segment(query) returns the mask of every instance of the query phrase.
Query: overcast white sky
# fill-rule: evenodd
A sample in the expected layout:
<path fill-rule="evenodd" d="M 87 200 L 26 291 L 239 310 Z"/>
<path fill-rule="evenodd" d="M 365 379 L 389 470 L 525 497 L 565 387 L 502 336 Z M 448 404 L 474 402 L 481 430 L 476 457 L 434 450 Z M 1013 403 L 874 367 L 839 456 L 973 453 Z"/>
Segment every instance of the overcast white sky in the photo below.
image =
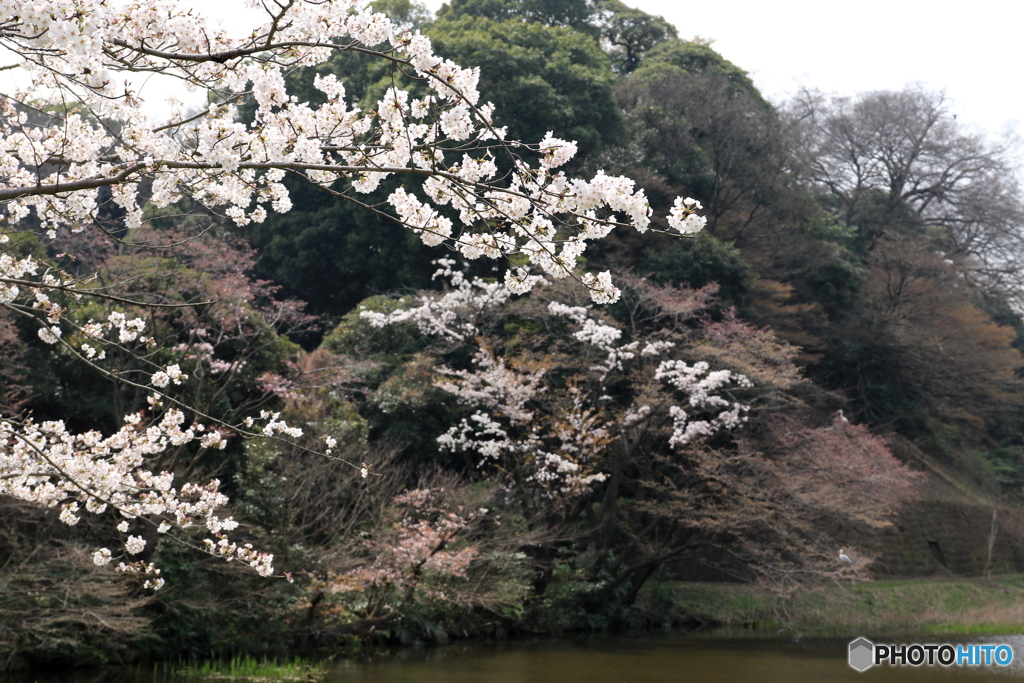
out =
<path fill-rule="evenodd" d="M 681 38 L 703 37 L 715 40 L 713 47 L 729 60 L 750 73 L 759 89 L 776 102 L 804 85 L 842 94 L 888 89 L 902 89 L 905 84 L 917 82 L 947 92 L 959 120 L 998 134 L 1009 124 L 1024 134 L 1024 90 L 1021 86 L 1021 70 L 1024 65 L 1024 3 L 1012 0 L 975 0 L 967 2 L 904 0 L 862 0 L 840 2 L 827 0 L 705 0 L 689 3 L 660 0 L 625 0 L 646 12 L 663 16 L 677 27 Z"/>
<path fill-rule="evenodd" d="M 680 38 L 700 37 L 714 39 L 713 48 L 748 73 L 765 96 L 778 103 L 803 85 L 845 95 L 874 90 L 901 89 L 907 84 L 917 82 L 945 91 L 959 120 L 996 135 L 1011 124 L 1024 136 L 1024 90 L 1020 73 L 1024 65 L 1024 3 L 1017 0 L 975 0 L 968 2 L 905 0 L 698 0 L 691 2 L 667 0 L 624 0 L 627 4 L 666 18 L 677 27 Z M 427 4 L 436 10 L 442 0 L 428 0 Z"/>
<path fill-rule="evenodd" d="M 702 0 L 691 2 L 666 0 L 624 0 L 649 13 L 661 15 L 676 26 L 682 38 L 702 37 L 714 40 L 713 47 L 749 74 L 767 98 L 779 103 L 803 85 L 845 95 L 880 89 L 902 89 L 906 84 L 917 82 L 945 91 L 959 120 L 996 136 L 1009 125 L 1024 137 L 1024 90 L 1021 86 L 1021 70 L 1024 65 L 1024 3 L 1017 0 L 975 0 L 968 2 L 905 0 Z M 197 8 L 232 24 L 246 24 L 240 1 L 193 1 Z M 435 11 L 443 0 L 426 0 Z M 163 100 L 149 87 L 150 100 Z"/>

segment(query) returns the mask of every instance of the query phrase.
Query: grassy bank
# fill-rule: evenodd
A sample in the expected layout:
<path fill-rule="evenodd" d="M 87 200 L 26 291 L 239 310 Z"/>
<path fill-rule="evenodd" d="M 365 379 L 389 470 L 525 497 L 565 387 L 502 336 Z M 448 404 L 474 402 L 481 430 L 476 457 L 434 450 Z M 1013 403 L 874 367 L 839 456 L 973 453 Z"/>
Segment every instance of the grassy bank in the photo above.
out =
<path fill-rule="evenodd" d="M 171 662 L 158 663 L 153 668 L 151 681 L 155 683 L 170 681 L 185 683 L 212 681 L 246 683 L 315 683 L 323 679 L 329 667 L 327 662 L 306 660 L 296 657 L 285 659 L 257 658 L 246 655 L 240 655 L 229 659 L 213 659 L 197 663 Z M 151 680 L 144 678 L 145 669 L 140 667 L 138 680 Z"/>
<path fill-rule="evenodd" d="M 989 582 L 965 579 L 888 581 L 850 584 L 834 584 L 803 588 L 789 596 L 782 598 L 756 586 L 731 584 L 681 583 L 674 585 L 679 619 L 690 617 L 689 621 L 766 635 L 797 631 L 806 635 L 826 636 L 833 635 L 920 633 L 951 634 L 1024 633 L 1024 575 L 1010 575 L 995 578 Z"/>

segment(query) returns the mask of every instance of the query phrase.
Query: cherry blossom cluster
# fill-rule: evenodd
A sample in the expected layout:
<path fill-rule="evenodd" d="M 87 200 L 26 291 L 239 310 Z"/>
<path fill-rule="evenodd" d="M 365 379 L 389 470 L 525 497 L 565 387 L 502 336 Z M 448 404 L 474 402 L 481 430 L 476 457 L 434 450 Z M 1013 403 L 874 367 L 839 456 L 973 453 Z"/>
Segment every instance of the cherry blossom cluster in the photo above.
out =
<path fill-rule="evenodd" d="M 606 354 L 605 360 L 600 364 L 591 367 L 592 370 L 600 372 L 602 382 L 611 372 L 623 370 L 623 363 L 636 357 L 636 351 L 640 345 L 639 340 L 618 345 L 623 330 L 590 317 L 589 311 L 583 307 L 571 307 L 556 301 L 549 302 L 548 310 L 554 315 L 566 317 L 578 325 L 579 329 L 572 336 L 579 341 L 597 348 Z M 651 349 L 667 349 L 672 347 L 654 346 L 648 345 L 644 350 L 645 355 L 651 355 Z"/>
<path fill-rule="evenodd" d="M 40 268 L 39 262 L 30 257 L 18 259 L 7 253 L 0 253 L 0 304 L 7 304 L 16 300 L 26 283 L 27 276 L 33 276 L 37 274 Z M 9 236 L 0 234 L 0 244 L 5 244 L 9 242 Z"/>
<path fill-rule="evenodd" d="M 188 379 L 188 374 L 182 373 L 178 364 L 171 364 L 166 369 L 153 373 L 151 376 L 150 383 L 155 386 L 161 389 L 167 387 L 170 382 L 180 385 L 184 380 Z"/>
<path fill-rule="evenodd" d="M 245 544 L 241 546 L 229 541 L 225 535 L 217 534 L 218 540 L 204 539 L 205 549 L 211 554 L 224 558 L 229 561 L 238 560 L 245 562 L 261 576 L 271 576 L 274 571 L 272 563 L 274 555 L 256 551 L 251 544 Z M 225 529 L 230 528 L 223 525 Z"/>
<path fill-rule="evenodd" d="M 416 305 L 396 310 L 388 314 L 362 309 L 359 316 L 377 328 L 407 322 L 413 324 L 421 334 L 456 342 L 462 342 L 479 334 L 478 318 L 486 311 L 499 306 L 509 299 L 509 292 L 506 288 L 480 278 L 467 278 L 461 270 L 455 268 L 456 262 L 451 259 L 440 259 L 434 262 L 439 266 L 432 279 L 444 281 L 445 290 L 437 295 L 424 293 L 418 297 Z"/>
<path fill-rule="evenodd" d="M 390 214 L 431 245 L 446 244 L 467 258 L 522 259 L 552 278 L 571 276 L 589 241 L 604 237 L 617 225 L 647 231 L 652 213 L 644 194 L 627 178 L 598 173 L 592 180 L 571 179 L 558 169 L 575 157 L 577 145 L 550 134 L 532 146 L 505 140 L 505 130 L 492 125 L 493 105 L 480 102 L 478 69 L 465 69 L 434 54 L 428 37 L 395 26 L 391 20 L 353 0 L 303 0 L 247 4 L 266 13 L 261 26 L 214 27 L 188 3 L 169 0 L 41 0 L 29 3 L 0 0 L 0 44 L 11 52 L 29 79 L 25 88 L 0 99 L 0 198 L 15 225 L 33 209 L 45 230 L 76 229 L 96 216 L 99 187 L 109 187 L 130 228 L 141 226 L 140 183 L 147 182 L 153 205 L 163 208 L 188 195 L 243 225 L 292 208 L 283 178 L 289 173 Z M 428 86 L 420 98 L 395 84 L 371 111 L 349 106 L 344 85 L 332 75 L 317 75 L 314 84 L 326 100 L 316 107 L 287 94 L 285 74 L 292 69 L 320 65 L 340 50 L 391 61 L 410 78 Z M 196 115 L 185 115 L 179 102 L 169 121 L 153 121 L 139 108 L 143 101 L 132 79 L 138 74 L 159 74 L 212 94 L 213 105 Z M 422 192 L 396 189 L 382 205 L 366 197 L 395 174 L 423 177 Z M 701 227 L 695 200 L 685 199 L 672 210 L 669 225 L 684 235 Z M 613 302 L 619 294 L 607 272 L 580 276 L 596 302 Z M 76 102 L 73 108 L 56 107 L 49 123 L 27 114 L 29 102 Z M 537 280 L 514 268 L 505 279 L 510 291 L 525 292 Z M 251 125 L 238 121 L 238 102 L 247 96 L 257 104 Z M 514 172 L 500 175 L 499 161 Z"/>
<path fill-rule="evenodd" d="M 155 340 L 142 335 L 146 325 L 145 321 L 138 317 L 130 318 L 120 311 L 112 311 L 105 322 L 90 320 L 84 325 L 76 325 L 65 317 L 68 307 L 54 300 L 55 295 L 59 293 L 63 299 L 73 302 L 81 299 L 85 293 L 75 280 L 46 266 L 31 256 L 16 260 L 7 253 L 0 253 L 0 304 L 32 315 L 38 323 L 37 336 L 46 343 L 53 345 L 60 343 L 64 335 L 63 322 L 73 326 L 82 338 L 75 342 L 81 353 L 88 359 L 102 360 L 106 355 L 102 347 L 137 342 L 152 346 Z M 0 244 L 9 242 L 5 234 L 0 240 Z M 34 279 L 41 269 L 42 275 Z"/>
<path fill-rule="evenodd" d="M 469 509 L 459 506 L 454 510 L 441 509 L 435 504 L 435 500 L 443 491 L 431 489 L 412 489 L 396 497 L 393 501 L 407 511 L 396 526 L 395 534 L 385 542 L 374 544 L 375 557 L 371 563 L 332 579 L 327 586 L 328 592 L 345 592 L 379 586 L 404 586 L 421 585 L 423 573 L 446 577 L 465 578 L 469 565 L 480 556 L 475 547 L 469 546 L 456 550 L 450 549 L 458 543 L 458 537 L 478 518 L 488 513 L 487 508 Z M 441 591 L 428 589 L 428 593 L 438 597 L 445 597 Z"/>
<path fill-rule="evenodd" d="M 176 344 L 171 350 L 182 355 L 184 359 L 199 362 L 206 366 L 210 374 L 214 375 L 241 370 L 246 364 L 246 360 L 226 361 L 214 357 L 214 346 L 205 340 L 196 342 Z M 199 329 L 192 331 L 198 336 L 205 336 L 205 330 Z M 203 335 L 196 334 L 203 331 Z"/>
<path fill-rule="evenodd" d="M 708 362 L 689 363 L 664 357 L 677 346 L 669 340 L 623 340 L 623 330 L 585 306 L 572 306 L 552 299 L 546 309 L 554 317 L 570 322 L 570 335 L 581 347 L 577 355 L 586 356 L 588 347 L 597 351 L 602 361 L 589 367 L 597 381 L 591 384 L 602 392 L 612 373 L 626 373 L 641 368 L 666 389 L 659 408 L 643 402 L 630 407 L 613 419 L 595 407 L 610 398 L 603 395 L 588 396 L 575 381 L 565 387 L 568 405 L 561 404 L 557 417 L 538 409 L 539 403 L 559 390 L 549 383 L 544 364 L 497 356 L 480 338 L 485 332 L 478 323 L 485 312 L 506 302 L 508 296 L 486 280 L 469 280 L 447 259 L 435 276 L 449 286 L 440 293 L 426 292 L 402 301 L 404 307 L 387 314 L 363 310 L 360 316 L 375 327 L 413 322 L 422 335 L 463 342 L 475 337 L 478 346 L 468 371 L 439 367 L 436 386 L 454 395 L 460 404 L 474 408 L 474 413 L 453 425 L 437 439 L 440 447 L 447 451 L 476 453 L 479 467 L 493 467 L 509 476 L 508 486 L 519 494 L 555 498 L 581 495 L 606 478 L 600 470 L 602 452 L 617 434 L 646 428 L 660 413 L 672 421 L 669 447 L 679 448 L 723 430 L 735 429 L 745 421 L 746 406 L 721 395 L 728 388 L 753 386 L 746 376 L 726 370 L 712 371 Z"/>
<path fill-rule="evenodd" d="M 273 394 L 279 398 L 287 400 L 292 400 L 300 398 L 299 387 L 298 383 L 288 378 L 273 373 L 265 372 L 256 378 L 257 386 L 263 391 L 269 394 Z"/>
<path fill-rule="evenodd" d="M 237 528 L 235 520 L 218 516 L 217 511 L 228 502 L 215 479 L 204 485 L 186 483 L 176 489 L 172 472 L 155 473 L 146 468 L 146 461 L 172 447 L 199 441 L 203 446 L 223 448 L 224 441 L 220 433 L 195 422 L 187 427 L 184 412 L 170 407 L 157 419 L 148 420 L 141 412 L 126 416 L 123 428 L 108 437 L 94 431 L 74 434 L 60 421 L 36 423 L 30 420 L 19 425 L 9 421 L 0 421 L 0 494 L 48 507 L 60 507 L 60 520 L 69 525 L 77 524 L 83 513 L 100 514 L 110 511 L 123 518 L 117 530 L 127 536 L 122 545 L 126 555 L 139 555 L 147 543 L 142 535 L 128 533 L 133 525 L 140 533 L 145 525 L 156 526 L 159 533 L 201 526 L 215 534 Z M 222 537 L 211 551 L 244 560 L 262 574 L 272 574 L 272 556 L 256 552 L 250 546 L 238 547 Z M 119 564 L 119 570 L 156 576 L 158 572 L 148 565 L 130 561 Z M 93 555 L 95 564 L 107 564 L 115 555 L 104 547 Z M 150 587 L 159 587 L 163 581 L 156 578 L 149 580 Z M 157 396 L 150 403 L 160 405 Z"/>
<path fill-rule="evenodd" d="M 681 234 L 695 234 L 703 229 L 707 221 L 706 217 L 698 215 L 696 211 L 704 208 L 696 199 L 677 197 L 669 214 L 668 221 L 670 226 Z"/>
<path fill-rule="evenodd" d="M 445 545 L 456 540 L 456 533 L 465 527 L 466 522 L 453 512 L 435 522 L 424 520 L 402 522 L 397 538 L 383 548 L 382 553 L 371 565 L 352 572 L 348 576 L 365 585 L 386 584 L 401 586 L 411 579 L 416 570 L 422 569 L 436 573 L 464 578 L 466 569 L 478 555 L 475 548 L 470 547 L 457 551 L 441 550 Z"/>
<path fill-rule="evenodd" d="M 739 402 L 731 401 L 714 393 L 731 384 L 747 388 L 753 386 L 749 379 L 743 375 L 726 370 L 710 371 L 709 363 L 702 361 L 690 365 L 680 360 L 663 360 L 655 371 L 655 378 L 664 382 L 688 397 L 688 404 L 692 410 L 701 415 L 718 410 L 717 414 L 711 419 L 696 419 L 681 406 L 672 406 L 669 411 L 673 421 L 673 432 L 668 445 L 675 448 L 689 444 L 697 437 L 711 435 L 724 429 L 735 429 L 746 420 L 747 407 Z"/>
<path fill-rule="evenodd" d="M 284 434 L 293 438 L 299 438 L 303 436 L 303 432 L 301 428 L 289 425 L 285 420 L 280 419 L 281 413 L 262 410 L 259 417 L 259 421 L 266 421 L 260 432 L 264 436 L 269 437 L 273 437 L 279 434 Z M 252 428 L 256 425 L 257 420 L 250 416 L 242 420 L 246 428 Z"/>
<path fill-rule="evenodd" d="M 593 484 L 604 480 L 606 475 L 595 470 L 596 459 L 608 437 L 608 432 L 600 423 L 596 411 L 587 407 L 579 390 L 571 388 L 572 406 L 554 421 L 525 406 L 544 392 L 545 369 L 529 365 L 508 366 L 505 359 L 495 358 L 490 349 L 481 347 L 474 356 L 474 370 L 456 370 L 441 368 L 440 372 L 450 379 L 437 381 L 436 386 L 455 395 L 460 403 L 478 408 L 472 416 L 463 419 L 438 438 L 440 448 L 456 452 L 474 452 L 480 456 L 478 467 L 491 466 L 517 471 L 518 483 L 537 490 L 545 497 L 576 496 L 588 491 Z"/>
<path fill-rule="evenodd" d="M 681 360 L 666 359 L 660 361 L 654 373 L 654 379 L 663 382 L 684 396 L 693 414 L 676 405 L 670 406 L 669 413 L 673 421 L 673 431 L 669 444 L 674 448 L 690 444 L 697 436 L 710 436 L 723 429 L 734 429 L 745 421 L 746 406 L 738 402 L 730 401 L 716 393 L 731 385 L 748 388 L 753 384 L 743 375 L 726 370 L 711 371 L 709 363 L 701 361 L 691 365 Z M 620 344 L 621 330 L 612 325 L 594 320 L 586 308 L 569 306 L 553 300 L 547 308 L 552 314 L 570 319 L 580 328 L 572 334 L 577 340 L 597 348 L 606 354 L 605 362 L 590 369 L 603 373 L 599 376 L 602 382 L 614 371 L 623 371 L 625 362 L 636 358 L 640 340 Z M 668 340 L 645 341 L 639 353 L 641 357 L 658 357 L 670 351 L 676 345 Z M 650 406 L 642 405 L 628 411 L 622 420 L 622 426 L 627 427 L 638 423 L 650 415 Z M 716 411 L 715 417 L 705 418 Z"/>
<path fill-rule="evenodd" d="M 533 412 L 524 407 L 540 390 L 545 372 L 543 368 L 530 368 L 525 372 L 507 367 L 504 359 L 494 357 L 490 349 L 482 347 L 475 354 L 473 371 L 440 368 L 440 373 L 454 379 L 437 381 L 436 386 L 458 396 L 460 403 L 484 407 L 492 410 L 499 409 L 514 425 L 532 420 Z"/>
<path fill-rule="evenodd" d="M 474 371 L 441 370 L 454 379 L 438 382 L 437 386 L 455 395 L 460 402 L 480 408 L 472 416 L 463 419 L 438 438 L 440 448 L 456 452 L 474 452 L 480 456 L 478 467 L 491 466 L 513 473 L 512 480 L 505 483 L 519 495 L 528 495 L 526 489 L 546 498 L 560 498 L 577 496 L 589 491 L 592 485 L 605 480 L 606 475 L 595 469 L 609 435 L 597 411 L 587 406 L 581 392 L 574 387 L 570 389 L 571 403 L 556 420 L 524 406 L 546 390 L 542 383 L 544 372 L 532 367 L 506 367 L 504 359 L 495 359 L 489 350 L 483 348 L 474 358 Z"/>
<path fill-rule="evenodd" d="M 546 497 L 577 496 L 606 477 L 595 470 L 593 460 L 609 434 L 598 424 L 596 412 L 586 407 L 581 392 L 573 391 L 572 408 L 554 421 L 525 407 L 544 391 L 544 369 L 533 365 L 511 365 L 504 359 L 495 357 L 489 348 L 481 346 L 474 355 L 472 370 L 438 369 L 445 378 L 437 381 L 436 386 L 455 395 L 460 403 L 479 408 L 471 417 L 463 419 L 438 438 L 439 447 L 456 452 L 473 452 L 480 456 L 478 467 L 492 466 L 517 470 L 520 480 Z M 479 320 L 488 311 L 499 307 L 508 300 L 508 292 L 503 288 L 479 278 L 468 279 L 451 259 L 443 259 L 434 277 L 446 285 L 441 293 L 425 292 L 406 302 L 407 307 L 385 314 L 363 310 L 360 315 L 375 327 L 412 322 L 422 335 L 464 342 L 482 333 Z"/>
<path fill-rule="evenodd" d="M 155 340 L 142 334 L 146 327 L 145 320 L 139 317 L 130 318 L 120 311 L 111 311 L 104 323 L 91 319 L 83 325 L 75 326 L 74 333 L 69 340 L 69 347 L 91 361 L 101 361 L 105 359 L 107 348 L 123 347 L 135 341 L 149 348 L 155 344 Z M 40 299 L 49 298 L 35 289 L 37 308 L 42 308 L 47 311 L 48 319 L 55 324 L 48 327 L 40 327 L 38 334 L 43 341 L 55 345 L 62 339 L 62 331 L 59 322 L 64 311 L 62 307 L 55 316 L 51 309 L 57 308 L 56 304 L 40 304 Z M 162 386 L 156 382 L 151 382 L 156 386 Z M 78 293 L 72 288 L 73 294 Z M 64 319 L 69 324 L 74 324 Z"/>

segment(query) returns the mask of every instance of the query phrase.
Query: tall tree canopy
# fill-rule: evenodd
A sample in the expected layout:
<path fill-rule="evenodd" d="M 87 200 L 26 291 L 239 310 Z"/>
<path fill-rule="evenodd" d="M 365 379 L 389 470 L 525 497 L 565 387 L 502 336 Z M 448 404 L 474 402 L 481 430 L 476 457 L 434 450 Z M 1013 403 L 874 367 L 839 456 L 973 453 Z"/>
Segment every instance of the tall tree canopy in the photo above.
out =
<path fill-rule="evenodd" d="M 600 3 L 593 0 L 452 0 L 439 8 L 438 18 L 443 20 L 466 16 L 486 18 L 496 21 L 502 21 L 512 19 L 539 23 L 550 26 L 565 26 L 586 32 L 593 32 L 593 20 L 599 9 Z"/>
<path fill-rule="evenodd" d="M 867 93 L 855 98 L 829 98 L 818 92 L 804 91 L 786 108 L 793 125 L 797 175 L 813 189 L 828 194 L 845 223 L 856 227 L 865 249 L 869 250 L 881 239 L 901 230 L 914 229 L 928 233 L 935 246 L 984 287 L 1002 288 L 1004 295 L 1021 289 L 1020 269 L 1015 266 L 1024 252 L 1024 245 L 1019 228 L 1024 222 L 1024 195 L 1016 178 L 1010 142 L 992 143 L 979 133 L 970 132 L 957 122 L 944 93 L 911 86 L 899 92 L 885 91 Z"/>
<path fill-rule="evenodd" d="M 453 20 L 440 20 L 432 26 L 429 33 L 437 51 L 461 64 L 487 66 L 480 79 L 481 95 L 496 104 L 496 123 L 509 126 L 510 135 L 524 139 L 542 138 L 548 130 L 563 138 L 576 141 L 582 158 L 607 146 L 621 143 L 624 130 L 622 116 L 615 102 L 613 91 L 614 76 L 607 56 L 603 54 L 594 40 L 569 28 L 508 20 L 500 22 L 477 17 L 463 16 Z"/>

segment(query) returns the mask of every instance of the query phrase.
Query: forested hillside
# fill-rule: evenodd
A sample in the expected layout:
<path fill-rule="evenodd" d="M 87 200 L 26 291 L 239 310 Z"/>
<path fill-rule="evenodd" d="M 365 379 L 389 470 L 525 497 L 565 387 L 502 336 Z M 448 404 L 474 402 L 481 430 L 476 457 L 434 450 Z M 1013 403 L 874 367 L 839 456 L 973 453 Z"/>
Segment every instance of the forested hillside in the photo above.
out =
<path fill-rule="evenodd" d="M 230 433 L 222 449 L 186 440 L 155 456 L 150 468 L 193 481 L 219 479 L 240 539 L 274 555 L 275 579 L 203 553 L 203 534 L 132 527 L 146 543 L 135 559 L 160 566 L 163 589 L 153 592 L 143 575 L 102 567 L 93 550 L 111 538 L 132 539 L 119 516 L 99 514 L 68 527 L 61 512 L 0 496 L 0 648 L 8 665 L 57 660 L 92 662 L 245 651 L 277 653 L 383 642 L 443 641 L 451 637 L 661 625 L 677 580 L 760 582 L 784 594 L 800 583 L 871 575 L 882 551 L 865 540 L 892 534 L 897 515 L 924 501 L 939 482 L 986 506 L 1014 507 L 1024 493 L 1022 342 L 1024 201 L 1010 143 L 995 142 L 959 125 L 940 91 L 918 86 L 840 98 L 809 90 L 779 105 L 762 98 L 744 69 L 719 56 L 712 41 L 682 39 L 674 26 L 616 0 L 451 0 L 435 16 L 412 0 L 377 0 L 372 7 L 428 37 L 438 56 L 480 71 L 480 102 L 494 102 L 494 127 L 507 127 L 507 139 L 534 143 L 551 136 L 577 144 L 567 175 L 624 175 L 645 193 L 653 214 L 646 234 L 620 227 L 571 254 L 582 272 L 611 271 L 622 296 L 596 305 L 581 282 L 533 267 L 533 291 L 513 294 L 501 278 L 506 267 L 528 266 L 520 256 L 497 261 L 439 247 L 374 210 L 399 188 L 423 195 L 430 180 L 394 174 L 366 197 L 324 192 L 296 173 L 284 177 L 293 208 L 247 225 L 203 197 L 145 206 L 140 226 L 112 201 L 80 231 L 46 238 L 48 227 L 31 214 L 19 224 L 15 250 L 70 273 L 96 273 L 92 286 L 108 295 L 69 311 L 77 330 L 112 316 L 145 318 L 148 342 L 121 331 L 122 351 L 105 374 L 40 335 L 35 319 L 0 307 L 0 414 L 62 421 L 72 430 L 122 431 L 130 414 L 146 425 L 157 409 L 139 372 L 174 366 L 184 405 L 215 424 L 232 425 L 262 411 L 302 428 L 304 435 L 270 440 Z M 428 87 L 402 64 L 341 50 L 322 65 L 288 72 L 289 92 L 316 107 L 328 100 L 321 79 L 336 75 L 348 105 L 371 113 L 395 86 L 423 98 Z M 675 197 L 692 197 L 707 225 L 696 235 L 680 235 L 669 223 Z M 511 159 L 470 150 L 461 164 L 492 163 L 501 177 L 515 175 Z M 253 126 L 265 113 L 253 95 L 236 110 L 239 126 Z M 858 542 L 852 566 L 838 561 L 837 550 Z M 522 157 L 543 162 L 542 150 L 523 148 Z M 569 239 L 549 224 L 553 241 Z"/>

